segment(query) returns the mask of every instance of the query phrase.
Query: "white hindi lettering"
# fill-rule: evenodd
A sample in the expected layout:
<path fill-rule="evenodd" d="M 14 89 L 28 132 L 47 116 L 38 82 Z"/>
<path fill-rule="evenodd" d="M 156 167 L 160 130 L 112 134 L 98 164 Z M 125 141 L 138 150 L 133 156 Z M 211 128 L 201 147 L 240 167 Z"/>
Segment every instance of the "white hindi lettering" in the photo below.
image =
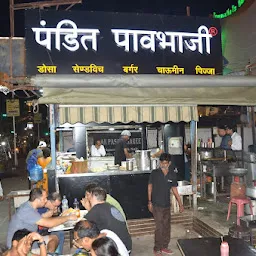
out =
<path fill-rule="evenodd" d="M 169 48 L 174 53 L 178 52 L 183 53 L 184 49 L 192 51 L 197 51 L 202 54 L 205 52 L 209 54 L 211 53 L 211 42 L 212 36 L 209 32 L 209 30 L 206 26 L 202 25 L 198 28 L 197 33 L 164 31 L 164 32 L 159 31 L 143 30 L 121 29 L 110 29 L 114 36 L 114 40 L 117 46 L 124 48 L 125 52 L 130 52 L 130 50 L 136 53 L 138 52 L 140 48 L 154 52 L 156 51 L 156 46 L 163 50 Z M 55 48 L 61 52 L 61 45 L 69 51 L 74 52 L 80 49 L 80 43 L 87 52 L 88 48 L 86 42 L 91 42 L 91 47 L 94 51 L 98 51 L 97 37 L 100 33 L 99 29 L 79 29 L 74 21 L 64 19 L 57 24 L 56 28 L 46 28 L 46 21 L 42 20 L 40 22 L 41 28 L 31 28 L 35 35 L 35 41 L 49 50 L 52 50 L 52 36 L 55 36 Z M 63 42 L 61 42 L 62 38 L 63 36 Z"/>
<path fill-rule="evenodd" d="M 133 43 L 133 47 L 132 51 L 136 53 L 139 49 L 139 43 L 142 49 L 149 49 L 153 52 L 155 52 L 156 40 L 158 41 L 158 47 L 161 49 L 165 49 L 169 47 L 172 52 L 177 53 L 176 44 L 177 43 L 179 52 L 182 53 L 184 52 L 184 45 L 185 43 L 185 48 L 194 51 L 198 50 L 202 54 L 204 53 L 204 49 L 203 44 L 205 41 L 205 50 L 209 55 L 211 52 L 211 48 L 210 41 L 212 36 L 206 26 L 203 25 L 198 28 L 198 33 L 180 32 L 171 32 L 167 31 L 163 32 L 159 31 L 135 30 L 117 29 L 110 29 L 114 35 L 114 40 L 118 47 L 124 47 L 125 51 L 128 52 L 130 51 L 130 38 Z"/>
<path fill-rule="evenodd" d="M 55 35 L 55 48 L 60 51 L 61 49 L 61 45 L 68 50 L 73 52 L 78 50 L 80 47 L 78 40 L 78 36 L 81 36 L 80 41 L 83 47 L 87 52 L 88 48 L 85 42 L 87 41 L 91 42 L 93 51 L 97 51 L 97 36 L 101 32 L 97 29 L 78 29 L 76 24 L 73 21 L 64 19 L 57 24 L 56 28 L 45 28 L 46 22 L 42 19 L 40 23 L 43 28 L 32 28 L 32 30 L 35 34 L 35 39 L 37 43 L 45 47 L 49 50 L 51 50 L 52 44 L 52 35 Z M 61 36 L 64 36 L 64 42 L 61 43 Z"/>

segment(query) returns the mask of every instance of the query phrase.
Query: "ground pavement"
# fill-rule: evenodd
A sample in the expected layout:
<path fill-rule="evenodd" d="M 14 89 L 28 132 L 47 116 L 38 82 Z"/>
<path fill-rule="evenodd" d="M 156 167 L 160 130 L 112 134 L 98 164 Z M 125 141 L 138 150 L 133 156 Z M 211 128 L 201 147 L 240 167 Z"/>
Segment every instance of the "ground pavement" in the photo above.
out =
<path fill-rule="evenodd" d="M 132 256 L 146 256 L 153 255 L 152 250 L 154 238 L 153 235 L 144 235 L 146 236 L 133 237 L 133 249 Z M 28 185 L 27 180 L 25 174 L 21 172 L 15 175 L 21 175 L 17 177 L 7 178 L 2 179 L 2 183 L 5 195 L 7 195 L 10 191 L 15 190 L 21 190 L 28 189 Z M 5 243 L 8 226 L 8 202 L 9 201 L 5 200 L 0 202 L 0 243 Z M 184 238 L 186 231 L 182 225 L 177 224 L 172 226 L 172 232 L 171 236 L 172 238 L 170 246 L 175 253 L 175 255 L 180 256 L 181 254 L 178 249 L 176 243 L 178 238 Z M 64 253 L 70 253 L 68 243 L 66 240 L 65 245 Z"/>

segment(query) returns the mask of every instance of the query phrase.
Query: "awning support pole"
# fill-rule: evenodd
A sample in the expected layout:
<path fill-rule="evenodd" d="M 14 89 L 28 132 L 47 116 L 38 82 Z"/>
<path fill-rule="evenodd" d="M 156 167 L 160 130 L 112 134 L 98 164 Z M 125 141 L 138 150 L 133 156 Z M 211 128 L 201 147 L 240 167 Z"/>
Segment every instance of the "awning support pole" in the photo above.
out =
<path fill-rule="evenodd" d="M 193 199 L 193 210 L 196 211 L 197 209 L 197 122 L 192 120 L 190 123 L 190 132 L 191 150 L 191 163 L 192 181 Z"/>
<path fill-rule="evenodd" d="M 54 104 L 50 104 L 49 107 L 49 113 L 50 121 L 49 119 L 50 125 L 50 142 L 51 146 L 52 164 L 52 169 L 53 167 L 56 171 L 56 142 L 55 125 L 55 111 Z"/>
<path fill-rule="evenodd" d="M 255 118 L 254 113 L 255 115 L 254 111 L 254 107 L 251 107 L 251 114 L 252 130 L 252 134 L 253 148 L 255 153 L 256 151 L 256 137 L 255 133 L 256 135 L 255 128 Z"/>

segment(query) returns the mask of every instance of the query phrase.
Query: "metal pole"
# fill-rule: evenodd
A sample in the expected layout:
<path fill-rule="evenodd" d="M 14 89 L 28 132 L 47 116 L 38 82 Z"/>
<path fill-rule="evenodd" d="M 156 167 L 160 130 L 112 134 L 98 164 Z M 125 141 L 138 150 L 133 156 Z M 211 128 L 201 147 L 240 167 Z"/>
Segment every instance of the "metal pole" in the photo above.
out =
<path fill-rule="evenodd" d="M 191 150 L 191 162 L 192 180 L 193 198 L 193 207 L 194 211 L 197 210 L 197 122 L 192 120 L 190 124 L 190 132 Z"/>
<path fill-rule="evenodd" d="M 38 122 L 37 126 L 38 136 L 38 143 L 40 140 L 40 124 Z"/>
<path fill-rule="evenodd" d="M 255 153 L 256 151 L 256 136 L 255 138 L 256 133 L 255 128 L 255 120 L 254 111 L 254 107 L 251 107 L 251 114 L 252 130 L 252 134 L 253 148 Z"/>
<path fill-rule="evenodd" d="M 56 142 L 55 125 L 55 111 L 54 104 L 50 104 L 49 107 L 49 114 L 50 120 L 49 118 L 50 124 L 50 142 L 51 148 L 52 162 L 52 166 L 56 171 Z"/>
<path fill-rule="evenodd" d="M 14 164 L 16 168 L 18 165 L 17 153 L 16 148 L 17 147 L 16 144 L 16 133 L 15 120 L 15 116 L 13 116 L 13 129 L 14 135 L 13 139 L 14 141 L 13 140 L 14 148 Z M 14 98 L 14 91 L 12 94 L 12 98 Z"/>

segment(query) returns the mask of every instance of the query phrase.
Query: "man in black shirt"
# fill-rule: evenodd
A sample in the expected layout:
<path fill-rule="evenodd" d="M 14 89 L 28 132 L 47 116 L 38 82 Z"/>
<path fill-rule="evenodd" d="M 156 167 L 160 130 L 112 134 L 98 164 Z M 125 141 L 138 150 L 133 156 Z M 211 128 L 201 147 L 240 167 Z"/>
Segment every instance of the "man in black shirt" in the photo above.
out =
<path fill-rule="evenodd" d="M 155 236 L 154 255 L 159 256 L 163 254 L 170 255 L 174 253 L 167 247 L 170 241 L 170 188 L 177 199 L 180 208 L 180 212 L 183 212 L 184 210 L 180 197 L 177 190 L 177 178 L 173 168 L 171 165 L 171 158 L 170 154 L 162 153 L 160 157 L 160 168 L 153 170 L 150 175 L 148 186 L 148 208 L 151 213 L 152 211 L 155 221 L 156 227 L 155 232 Z"/>
<path fill-rule="evenodd" d="M 122 160 L 123 161 L 126 161 L 126 158 L 130 158 L 133 156 L 128 152 L 128 148 L 127 141 L 130 139 L 131 135 L 130 131 L 126 130 L 125 130 L 121 132 L 121 137 L 117 142 L 115 146 L 115 166 L 116 164 L 121 165 Z"/>
<path fill-rule="evenodd" d="M 100 187 L 92 188 L 90 195 L 88 195 L 88 199 L 92 207 L 90 211 L 84 217 L 90 222 L 95 223 L 99 230 L 107 229 L 113 231 L 122 241 L 126 247 L 129 252 L 132 248 L 132 241 L 126 225 L 126 222 L 122 214 L 113 206 L 105 202 L 106 198 L 106 191 Z"/>

